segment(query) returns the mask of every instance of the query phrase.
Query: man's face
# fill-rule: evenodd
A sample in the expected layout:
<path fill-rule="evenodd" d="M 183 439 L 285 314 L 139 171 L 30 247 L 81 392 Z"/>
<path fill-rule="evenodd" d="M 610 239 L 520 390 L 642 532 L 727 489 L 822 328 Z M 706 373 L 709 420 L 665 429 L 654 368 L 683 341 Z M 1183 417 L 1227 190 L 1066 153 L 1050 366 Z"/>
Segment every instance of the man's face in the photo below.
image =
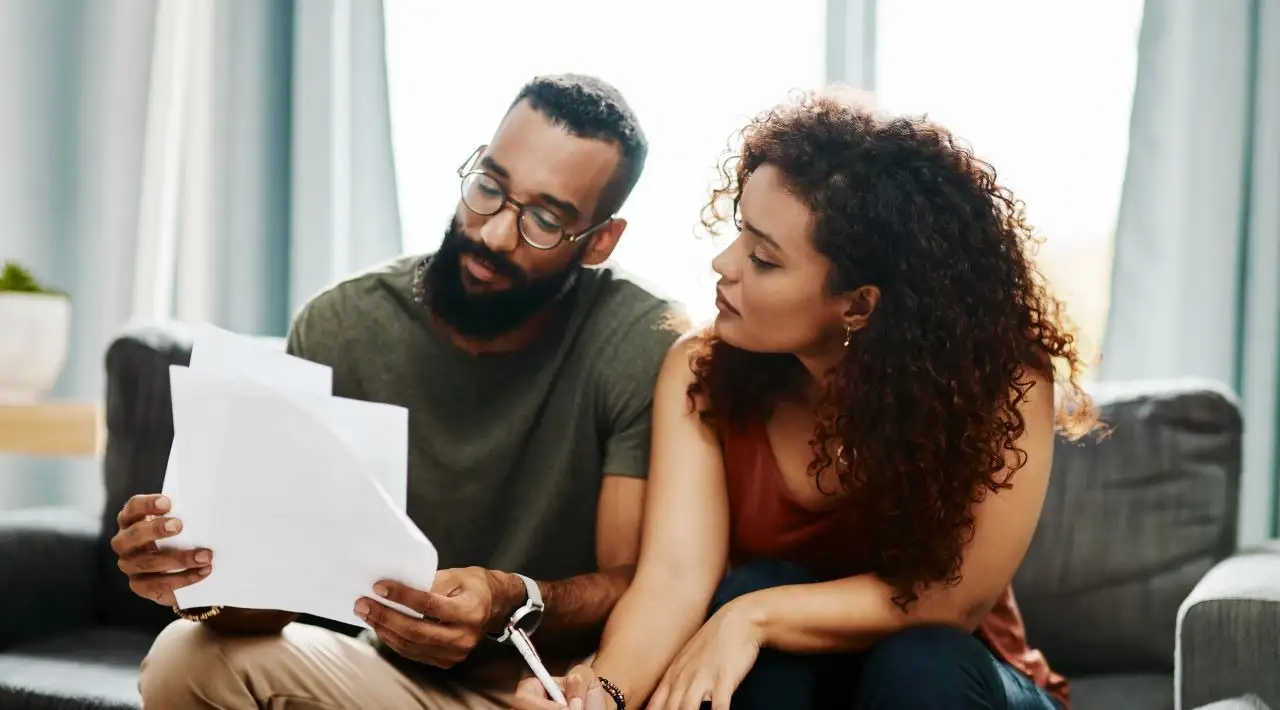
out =
<path fill-rule="evenodd" d="M 493 338 L 511 331 L 559 295 L 584 261 L 598 262 L 593 243 L 600 234 L 572 243 L 565 241 L 550 249 L 536 249 L 525 241 L 518 230 L 518 207 L 511 201 L 494 215 L 479 215 L 460 200 L 442 245 L 427 267 L 426 301 L 436 315 L 465 337 Z M 473 168 L 483 170 L 515 202 L 540 208 L 555 216 L 567 235 L 574 235 L 596 226 L 594 218 L 600 196 L 619 164 L 620 154 L 615 144 L 573 136 L 524 102 L 513 107 Z M 618 236 L 602 229 L 605 242 Z"/>

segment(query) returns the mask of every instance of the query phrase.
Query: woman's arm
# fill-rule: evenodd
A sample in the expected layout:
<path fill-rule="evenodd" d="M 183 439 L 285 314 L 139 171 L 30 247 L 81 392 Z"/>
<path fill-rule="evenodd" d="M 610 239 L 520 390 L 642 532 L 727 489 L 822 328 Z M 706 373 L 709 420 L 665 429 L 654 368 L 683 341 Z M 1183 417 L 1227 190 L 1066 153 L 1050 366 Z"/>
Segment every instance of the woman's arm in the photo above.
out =
<path fill-rule="evenodd" d="M 689 409 L 686 391 L 693 378 L 688 362 L 690 341 L 682 339 L 669 351 L 657 380 L 654 397 L 651 463 L 639 560 L 635 578 L 608 620 L 593 671 L 615 683 L 625 694 L 629 707 L 641 707 L 656 686 L 673 657 L 704 622 L 710 600 L 726 566 L 730 517 L 720 447 L 715 433 Z"/>
<path fill-rule="evenodd" d="M 936 585 L 923 592 L 907 614 L 892 603 L 893 589 L 874 575 L 867 574 L 825 583 L 778 587 L 743 596 L 721 611 L 741 614 L 758 628 L 763 645 L 792 653 L 818 653 L 865 649 L 880 639 L 908 627 L 927 624 L 946 624 L 973 631 L 1006 589 L 1026 553 L 1039 520 L 1048 485 L 1054 441 L 1053 383 L 1040 375 L 1020 406 L 1027 427 L 1017 446 L 1027 453 L 1026 464 L 1013 475 L 1011 488 L 988 494 L 975 508 L 975 535 L 965 548 L 959 584 L 949 587 Z"/>

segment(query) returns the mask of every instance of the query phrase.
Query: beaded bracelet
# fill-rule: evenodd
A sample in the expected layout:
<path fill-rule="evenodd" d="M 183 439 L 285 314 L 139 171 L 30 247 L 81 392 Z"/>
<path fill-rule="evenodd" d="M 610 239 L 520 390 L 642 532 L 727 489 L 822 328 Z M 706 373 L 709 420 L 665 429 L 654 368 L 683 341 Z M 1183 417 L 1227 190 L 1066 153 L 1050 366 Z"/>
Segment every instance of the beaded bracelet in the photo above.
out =
<path fill-rule="evenodd" d="M 620 689 L 615 684 L 603 677 L 598 676 L 598 680 L 603 688 L 610 696 L 614 701 L 618 710 L 626 710 L 626 703 L 624 695 Z"/>
<path fill-rule="evenodd" d="M 178 617 L 188 621 L 197 622 L 202 622 L 221 613 L 224 607 L 220 606 L 213 606 L 206 610 L 197 614 L 188 614 L 175 605 L 172 610 Z"/>

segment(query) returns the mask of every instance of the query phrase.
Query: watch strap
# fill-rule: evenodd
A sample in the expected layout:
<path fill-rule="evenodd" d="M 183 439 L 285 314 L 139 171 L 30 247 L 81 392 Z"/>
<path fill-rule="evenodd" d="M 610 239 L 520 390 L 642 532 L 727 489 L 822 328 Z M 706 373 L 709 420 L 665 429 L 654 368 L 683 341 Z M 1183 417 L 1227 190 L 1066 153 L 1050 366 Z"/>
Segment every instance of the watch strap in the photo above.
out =
<path fill-rule="evenodd" d="M 526 592 L 526 604 L 531 604 L 540 609 L 544 606 L 541 594 L 540 589 L 535 581 L 524 575 L 517 573 L 513 573 L 523 582 Z"/>

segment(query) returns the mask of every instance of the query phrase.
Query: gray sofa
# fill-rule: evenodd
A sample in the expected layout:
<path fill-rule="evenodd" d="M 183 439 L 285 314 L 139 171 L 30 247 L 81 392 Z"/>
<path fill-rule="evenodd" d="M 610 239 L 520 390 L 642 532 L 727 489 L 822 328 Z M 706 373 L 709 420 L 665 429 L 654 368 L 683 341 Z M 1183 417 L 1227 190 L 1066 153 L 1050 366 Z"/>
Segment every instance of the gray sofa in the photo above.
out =
<path fill-rule="evenodd" d="M 1058 443 L 1050 492 L 1039 531 L 1015 585 L 1031 639 L 1072 682 L 1075 710 L 1163 710 L 1193 707 L 1250 693 L 1280 708 L 1280 680 L 1260 670 L 1280 654 L 1280 562 L 1268 551 L 1235 556 L 1242 426 L 1233 396 L 1210 383 L 1184 382 L 1098 387 L 1097 394 L 1114 432 L 1099 444 Z M 159 491 L 172 432 L 166 367 L 187 362 L 190 342 L 181 326 L 143 325 L 131 327 L 109 347 L 106 358 L 108 439 L 104 465 L 106 504 L 98 519 L 53 509 L 0 514 L 0 708 L 137 708 L 136 668 L 154 635 L 172 618 L 167 610 L 132 596 L 108 546 L 116 512 L 132 493 Z"/>

